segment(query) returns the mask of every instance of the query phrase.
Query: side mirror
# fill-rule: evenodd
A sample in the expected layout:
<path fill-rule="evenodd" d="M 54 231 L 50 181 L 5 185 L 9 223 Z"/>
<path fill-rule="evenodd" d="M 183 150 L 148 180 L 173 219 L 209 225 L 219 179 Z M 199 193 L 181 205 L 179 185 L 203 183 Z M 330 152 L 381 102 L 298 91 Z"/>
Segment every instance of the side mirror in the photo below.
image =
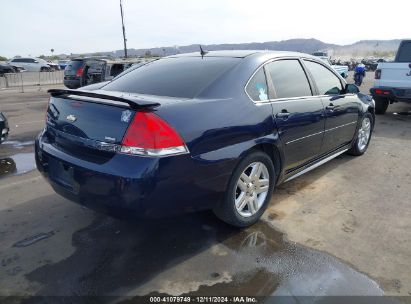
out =
<path fill-rule="evenodd" d="M 36 59 L 34 62 L 35 63 L 39 63 Z"/>
<path fill-rule="evenodd" d="M 355 94 L 360 93 L 360 91 L 358 87 L 354 84 L 347 84 L 345 87 L 345 91 L 346 93 Z"/>

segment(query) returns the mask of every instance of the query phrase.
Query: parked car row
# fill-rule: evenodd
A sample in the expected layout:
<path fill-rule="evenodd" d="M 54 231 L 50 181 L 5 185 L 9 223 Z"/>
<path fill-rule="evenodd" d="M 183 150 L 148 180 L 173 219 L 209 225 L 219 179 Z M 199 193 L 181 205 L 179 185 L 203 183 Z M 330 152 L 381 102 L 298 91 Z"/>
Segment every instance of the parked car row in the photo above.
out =
<path fill-rule="evenodd" d="M 59 70 L 60 69 L 58 64 L 54 63 L 51 61 L 47 61 L 43 59 L 39 58 L 13 58 L 6 63 L 10 66 L 11 66 L 31 72 L 37 72 L 42 71 L 42 72 Z"/>
<path fill-rule="evenodd" d="M 64 72 L 64 85 L 69 88 L 73 89 L 97 83 L 111 80 L 118 75 L 133 65 L 138 65 L 141 61 L 131 60 L 126 60 L 116 61 L 91 57 L 89 58 L 81 58 L 73 59 L 68 62 Z"/>
<path fill-rule="evenodd" d="M 347 78 L 349 69 L 348 66 L 339 64 L 335 64 L 331 62 L 329 57 L 327 53 L 325 52 L 314 52 L 313 55 L 319 58 L 328 64 L 335 70 L 344 78 Z"/>

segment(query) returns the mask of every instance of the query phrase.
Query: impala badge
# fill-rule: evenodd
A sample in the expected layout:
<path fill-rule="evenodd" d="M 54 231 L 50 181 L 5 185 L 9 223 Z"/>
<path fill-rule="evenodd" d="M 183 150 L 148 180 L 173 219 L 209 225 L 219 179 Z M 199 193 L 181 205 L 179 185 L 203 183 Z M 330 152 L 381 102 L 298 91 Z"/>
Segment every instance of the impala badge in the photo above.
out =
<path fill-rule="evenodd" d="M 76 121 L 78 119 L 73 115 L 71 114 L 67 116 L 66 118 L 69 122 L 73 122 L 72 123 Z"/>

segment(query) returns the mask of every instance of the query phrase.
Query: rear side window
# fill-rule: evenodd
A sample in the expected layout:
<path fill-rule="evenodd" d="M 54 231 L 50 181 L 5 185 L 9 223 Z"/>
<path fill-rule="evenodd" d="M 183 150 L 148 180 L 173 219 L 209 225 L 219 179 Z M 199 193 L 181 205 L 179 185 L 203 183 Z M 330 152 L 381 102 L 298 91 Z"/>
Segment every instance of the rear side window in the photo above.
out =
<path fill-rule="evenodd" d="M 16 58 L 18 59 L 13 59 L 12 62 L 20 62 L 24 63 L 31 62 L 27 59 L 23 58 Z"/>
<path fill-rule="evenodd" d="M 411 42 L 406 42 L 402 43 L 398 51 L 397 57 L 397 61 L 400 62 L 411 62 Z"/>
<path fill-rule="evenodd" d="M 338 77 L 328 69 L 322 65 L 318 63 L 312 61 L 308 61 L 304 60 L 305 64 L 307 68 L 313 77 L 319 91 L 319 95 L 336 95 L 341 94 L 343 89 L 340 81 Z"/>
<path fill-rule="evenodd" d="M 268 91 L 266 79 L 265 75 L 264 70 L 263 68 L 260 68 L 257 73 L 256 72 L 252 78 L 251 78 L 246 87 L 246 91 L 250 98 L 254 101 L 264 101 L 268 100 Z"/>
<path fill-rule="evenodd" d="M 267 69 L 269 73 L 273 83 L 275 90 L 277 98 L 288 98 L 306 96 L 310 96 L 312 95 L 310 86 L 308 80 L 302 67 L 298 60 L 280 60 L 267 64 Z"/>
<path fill-rule="evenodd" d="M 119 77 L 104 87 L 104 90 L 108 90 L 135 93 L 152 95 L 189 98 L 193 98 L 221 76 L 240 62 L 240 58 L 213 57 L 182 57 L 178 58 L 169 58 L 157 60 L 142 66 Z"/>

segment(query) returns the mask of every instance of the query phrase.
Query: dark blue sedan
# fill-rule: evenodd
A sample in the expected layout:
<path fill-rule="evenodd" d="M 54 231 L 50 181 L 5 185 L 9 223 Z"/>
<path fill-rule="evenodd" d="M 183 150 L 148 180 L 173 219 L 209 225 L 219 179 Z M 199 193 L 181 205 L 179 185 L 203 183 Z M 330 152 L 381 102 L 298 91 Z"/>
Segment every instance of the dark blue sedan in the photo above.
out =
<path fill-rule="evenodd" d="M 374 102 L 370 97 L 360 94 L 356 86 L 347 84 L 330 66 L 314 57 L 301 53 L 254 51 L 223 51 L 204 54 L 197 53 L 166 57 L 133 69 L 108 83 L 79 90 L 50 90 L 51 98 L 48 106 L 46 126 L 36 141 L 36 164 L 57 193 L 77 203 L 113 214 L 127 213 L 140 216 L 155 217 L 212 208 L 217 216 L 231 225 L 242 227 L 255 223 L 266 209 L 275 186 L 298 176 L 324 163 L 345 152 L 360 156 L 367 150 L 374 125 Z"/>

